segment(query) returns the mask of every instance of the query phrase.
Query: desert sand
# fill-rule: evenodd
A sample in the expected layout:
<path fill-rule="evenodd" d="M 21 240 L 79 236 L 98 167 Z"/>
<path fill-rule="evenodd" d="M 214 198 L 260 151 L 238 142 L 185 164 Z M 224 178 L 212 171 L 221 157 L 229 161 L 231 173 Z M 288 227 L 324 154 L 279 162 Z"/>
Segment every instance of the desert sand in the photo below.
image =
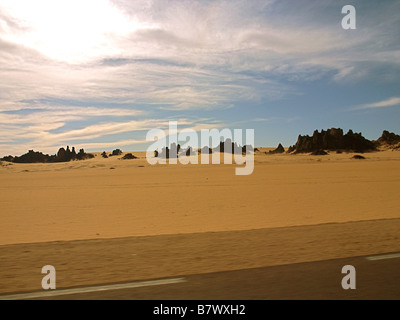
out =
<path fill-rule="evenodd" d="M 235 176 L 235 165 L 148 165 L 143 152 L 132 152 L 140 158 L 133 160 L 120 160 L 118 156 L 104 159 L 99 154 L 91 160 L 46 164 L 10 164 L 3 162 L 0 167 L 0 293 L 40 290 L 41 267 L 50 263 L 57 268 L 58 288 L 83 285 L 166 277 L 177 275 L 228 270 L 361 255 L 400 251 L 400 205 L 397 197 L 400 187 L 400 151 L 383 151 L 364 154 L 365 160 L 354 160 L 351 153 L 333 154 L 322 156 L 278 154 L 270 155 L 263 153 L 271 149 L 263 148 L 255 155 L 255 170 L 251 176 Z"/>

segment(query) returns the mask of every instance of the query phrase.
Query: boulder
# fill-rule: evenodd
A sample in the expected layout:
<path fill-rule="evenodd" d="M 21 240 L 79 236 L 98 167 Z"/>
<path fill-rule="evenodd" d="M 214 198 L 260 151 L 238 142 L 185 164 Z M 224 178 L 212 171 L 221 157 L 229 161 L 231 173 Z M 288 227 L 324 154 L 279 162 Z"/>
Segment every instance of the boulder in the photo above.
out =
<path fill-rule="evenodd" d="M 138 158 L 131 153 L 128 153 L 126 154 L 120 159 L 125 160 L 131 160 L 136 159 Z"/>
<path fill-rule="evenodd" d="M 118 156 L 122 155 L 122 150 L 118 149 L 115 149 L 115 151 L 114 149 L 110 155 L 111 156 Z"/>

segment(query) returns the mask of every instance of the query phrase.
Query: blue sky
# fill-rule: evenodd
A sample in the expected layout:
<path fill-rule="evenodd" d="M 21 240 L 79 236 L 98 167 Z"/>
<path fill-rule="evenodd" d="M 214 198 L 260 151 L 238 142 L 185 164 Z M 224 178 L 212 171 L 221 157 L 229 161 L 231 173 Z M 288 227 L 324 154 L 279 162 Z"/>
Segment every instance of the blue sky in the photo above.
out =
<path fill-rule="evenodd" d="M 293 145 L 299 134 L 311 134 L 315 130 L 339 127 L 360 132 L 369 139 L 377 139 L 384 129 L 400 133 L 400 5 L 400 1 L 336 0 L 329 1 L 285 0 L 244 1 L 144 0 L 0 0 L 0 156 L 21 154 L 31 149 L 53 154 L 62 146 L 70 145 L 90 151 L 100 151 L 118 148 L 129 151 L 147 150 L 146 133 L 153 128 L 167 129 L 169 120 L 179 121 L 179 128 L 207 129 L 212 128 L 255 129 L 255 145 L 260 146 Z M 356 8 L 357 30 L 344 30 L 341 26 L 343 6 L 348 4 Z"/>

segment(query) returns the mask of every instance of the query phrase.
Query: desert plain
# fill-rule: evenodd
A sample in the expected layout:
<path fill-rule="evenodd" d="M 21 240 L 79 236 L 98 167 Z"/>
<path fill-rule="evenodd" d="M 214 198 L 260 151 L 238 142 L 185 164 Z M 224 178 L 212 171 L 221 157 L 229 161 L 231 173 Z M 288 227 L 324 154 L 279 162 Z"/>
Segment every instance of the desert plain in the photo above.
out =
<path fill-rule="evenodd" d="M 250 176 L 235 176 L 236 165 L 149 165 L 143 152 L 132 152 L 139 159 L 121 160 L 121 156 L 103 159 L 98 152 L 94 159 L 64 163 L 22 164 L 1 162 L 0 170 L 0 294 L 41 290 L 41 267 L 52 264 L 57 269 L 57 288 L 63 288 L 149 279 L 156 279 L 184 275 L 270 266 L 400 251 L 400 152 L 388 150 L 363 154 L 364 160 L 352 159 L 353 153 L 330 153 L 321 157 L 307 154 L 266 154 L 269 148 L 261 148 L 255 155 L 255 170 Z"/>

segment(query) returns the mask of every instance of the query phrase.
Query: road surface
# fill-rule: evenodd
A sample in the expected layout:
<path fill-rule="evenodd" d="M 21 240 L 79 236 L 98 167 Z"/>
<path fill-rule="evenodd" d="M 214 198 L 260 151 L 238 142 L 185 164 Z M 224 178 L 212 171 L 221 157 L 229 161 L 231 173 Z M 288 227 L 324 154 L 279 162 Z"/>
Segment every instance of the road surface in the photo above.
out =
<path fill-rule="evenodd" d="M 290 264 L 286 265 L 193 275 L 164 279 L 140 281 L 84 287 L 1 296 L 0 299 L 81 300 L 215 300 L 268 300 L 272 299 L 285 300 L 321 299 L 325 300 L 336 299 L 381 299 L 400 300 L 400 253 L 389 253 L 375 256 L 368 256 Z M 347 275 L 342 273 L 342 268 L 347 265 L 354 266 L 356 289 L 343 290 L 342 285 L 342 279 Z"/>

